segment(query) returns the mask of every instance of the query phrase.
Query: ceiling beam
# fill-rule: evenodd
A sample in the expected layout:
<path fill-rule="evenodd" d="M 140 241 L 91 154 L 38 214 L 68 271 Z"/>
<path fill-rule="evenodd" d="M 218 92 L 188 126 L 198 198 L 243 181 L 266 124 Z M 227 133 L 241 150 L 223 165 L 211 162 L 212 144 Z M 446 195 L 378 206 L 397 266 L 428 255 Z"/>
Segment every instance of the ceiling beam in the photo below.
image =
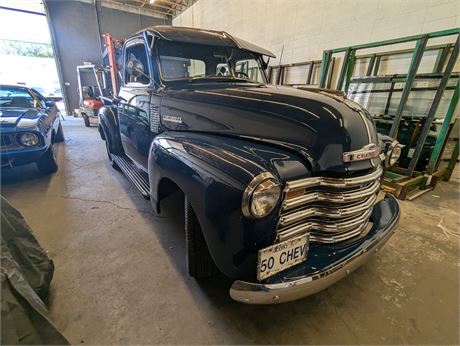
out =
<path fill-rule="evenodd" d="M 167 3 L 173 5 L 177 5 L 182 7 L 183 8 L 188 6 L 181 3 L 168 0 L 156 0 L 156 2 Z"/>
<path fill-rule="evenodd" d="M 164 9 L 169 10 L 172 8 L 166 6 L 160 5 L 155 2 L 152 4 L 147 0 L 148 1 L 140 0 L 130 0 L 136 3 L 141 4 L 143 7 L 144 8 L 156 11 L 155 7 L 161 8 Z"/>
<path fill-rule="evenodd" d="M 164 9 L 168 10 L 171 8 L 162 6 L 157 6 L 158 8 L 152 7 L 156 5 L 154 4 L 149 4 L 147 0 L 147 2 L 143 0 L 129 0 L 129 2 L 133 3 L 133 6 L 141 7 L 141 8 L 145 9 L 159 13 L 170 16 L 172 16 L 172 14 L 161 9 Z M 117 0 L 115 1 L 119 2 L 123 4 L 126 4 L 126 1 L 122 0 Z M 134 5 L 134 3 L 138 4 L 140 5 Z"/>
<path fill-rule="evenodd" d="M 111 8 L 115 8 L 119 10 L 123 10 L 123 7 L 128 11 L 132 13 L 139 13 L 141 10 L 143 15 L 151 16 L 155 15 L 159 17 L 156 18 L 163 18 L 167 16 L 171 17 L 171 14 L 161 12 L 156 9 L 150 9 L 140 6 L 136 3 L 131 2 L 126 0 L 99 0 L 102 6 Z"/>

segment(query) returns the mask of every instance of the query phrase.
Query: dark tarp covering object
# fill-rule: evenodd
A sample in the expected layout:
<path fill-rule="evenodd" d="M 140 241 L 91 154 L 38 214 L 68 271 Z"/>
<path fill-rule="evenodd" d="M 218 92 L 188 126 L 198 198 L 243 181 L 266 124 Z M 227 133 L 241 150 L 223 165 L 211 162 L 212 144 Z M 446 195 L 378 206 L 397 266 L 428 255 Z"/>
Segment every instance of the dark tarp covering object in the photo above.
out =
<path fill-rule="evenodd" d="M 47 298 L 54 269 L 53 262 L 39 244 L 21 214 L 2 196 L 1 201 L 1 336 L 0 340 L 2 345 L 9 344 L 70 344 L 57 329 L 51 320 L 44 302 Z"/>

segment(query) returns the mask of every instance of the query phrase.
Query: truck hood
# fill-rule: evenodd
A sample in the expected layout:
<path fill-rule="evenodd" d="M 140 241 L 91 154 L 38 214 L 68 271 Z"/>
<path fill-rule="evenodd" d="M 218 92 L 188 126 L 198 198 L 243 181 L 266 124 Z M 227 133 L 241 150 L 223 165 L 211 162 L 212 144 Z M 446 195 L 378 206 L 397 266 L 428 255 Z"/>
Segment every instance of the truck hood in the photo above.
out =
<path fill-rule="evenodd" d="M 296 89 L 291 87 L 241 85 L 221 86 L 212 85 L 193 85 L 193 89 L 168 90 L 162 100 L 161 115 L 162 124 L 169 130 L 204 132 L 239 137 L 273 144 L 294 150 L 307 160 L 312 171 L 354 171 L 373 167 L 370 160 L 343 163 L 343 152 L 358 150 L 371 143 L 378 144 L 377 134 L 372 120 L 367 111 L 355 103 L 341 96 L 323 91 L 314 92 Z"/>
<path fill-rule="evenodd" d="M 20 119 L 24 118 L 33 120 L 34 119 L 38 119 L 42 113 L 38 109 L 28 108 L 0 108 L 0 124 L 9 126 L 13 125 L 17 125 Z"/>

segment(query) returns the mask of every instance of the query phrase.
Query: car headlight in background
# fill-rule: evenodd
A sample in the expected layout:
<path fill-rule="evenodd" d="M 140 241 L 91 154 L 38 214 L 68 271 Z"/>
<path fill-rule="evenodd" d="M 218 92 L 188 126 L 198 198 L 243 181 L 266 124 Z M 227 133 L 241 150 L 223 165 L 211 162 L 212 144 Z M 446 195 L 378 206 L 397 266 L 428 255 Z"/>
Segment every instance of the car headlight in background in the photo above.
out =
<path fill-rule="evenodd" d="M 18 139 L 20 144 L 26 147 L 30 147 L 38 145 L 40 141 L 38 136 L 34 133 L 28 132 L 26 132 L 18 135 Z"/>
<path fill-rule="evenodd" d="M 396 164 L 396 163 L 399 159 L 401 155 L 402 149 L 403 147 L 398 141 L 394 140 L 388 147 L 386 151 L 386 155 L 385 164 L 388 167 L 390 167 Z"/>
<path fill-rule="evenodd" d="M 265 172 L 256 176 L 246 188 L 243 195 L 242 208 L 243 213 L 246 217 L 253 218 L 263 218 L 271 212 L 278 202 L 281 194 L 281 188 L 279 182 L 271 173 Z"/>

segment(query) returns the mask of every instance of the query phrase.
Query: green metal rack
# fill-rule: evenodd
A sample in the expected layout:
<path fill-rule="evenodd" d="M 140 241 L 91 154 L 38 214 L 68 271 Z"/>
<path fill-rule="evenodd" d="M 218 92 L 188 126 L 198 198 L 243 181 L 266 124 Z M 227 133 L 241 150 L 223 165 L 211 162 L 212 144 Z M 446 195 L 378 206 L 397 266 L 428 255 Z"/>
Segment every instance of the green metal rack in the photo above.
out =
<path fill-rule="evenodd" d="M 322 60 L 313 60 L 307 61 L 280 65 L 276 66 L 270 66 L 268 72 L 268 79 L 271 84 L 280 85 L 292 86 L 305 85 L 314 86 L 319 84 L 319 78 L 316 76 L 315 71 L 317 69 L 321 66 Z M 286 80 L 290 69 L 295 68 L 304 67 L 305 65 L 306 69 L 305 82 L 297 83 L 287 83 Z M 326 84 L 328 88 L 330 88 L 332 76 L 333 69 L 331 68 L 327 76 L 326 80 Z M 331 64 L 333 67 L 335 59 L 333 58 Z"/>
<path fill-rule="evenodd" d="M 405 116 L 404 112 L 410 94 L 414 89 L 414 82 L 422 76 L 417 73 L 424 53 L 431 50 L 439 50 L 431 75 L 423 78 L 439 78 L 439 84 L 435 90 L 435 94 L 426 116 L 420 123 L 416 139 L 416 144 L 407 167 L 395 167 L 393 171 L 387 174 L 384 185 L 398 197 L 404 199 L 421 193 L 414 191 L 420 189 L 433 188 L 438 178 L 449 178 L 458 156 L 458 135 L 452 132 L 459 101 L 459 81 L 457 83 L 447 111 L 444 117 L 441 128 L 431 153 L 428 165 L 421 171 L 415 169 L 420 166 L 419 161 L 422 151 L 426 149 L 426 142 L 442 97 L 453 75 L 452 72 L 459 55 L 460 35 L 460 27 L 447 30 L 364 44 L 328 50 L 324 51 L 321 65 L 319 87 L 323 88 L 328 87 L 328 80 L 330 81 L 331 62 L 334 54 L 344 53 L 343 60 L 337 80 L 336 89 L 347 93 L 350 87 L 350 83 L 358 79 L 352 79 L 355 66 L 357 60 L 365 58 L 369 60 L 366 73 L 369 82 L 376 83 L 391 83 L 392 89 L 396 83 L 403 83 L 400 99 L 395 114 L 391 116 L 391 127 L 388 134 L 394 138 L 398 138 L 398 134 L 404 126 L 400 125 Z M 396 76 L 378 76 L 381 58 L 388 55 L 405 54 L 413 52 L 407 74 Z M 367 49 L 380 47 L 409 42 L 415 42 L 415 48 L 367 55 L 357 56 L 357 51 Z M 453 152 L 447 169 L 439 170 L 440 160 L 449 138 L 457 136 L 457 143 Z M 427 47 L 429 39 L 449 36 L 457 36 L 454 44 L 449 44 Z M 388 106 L 393 90 L 389 91 Z"/>

